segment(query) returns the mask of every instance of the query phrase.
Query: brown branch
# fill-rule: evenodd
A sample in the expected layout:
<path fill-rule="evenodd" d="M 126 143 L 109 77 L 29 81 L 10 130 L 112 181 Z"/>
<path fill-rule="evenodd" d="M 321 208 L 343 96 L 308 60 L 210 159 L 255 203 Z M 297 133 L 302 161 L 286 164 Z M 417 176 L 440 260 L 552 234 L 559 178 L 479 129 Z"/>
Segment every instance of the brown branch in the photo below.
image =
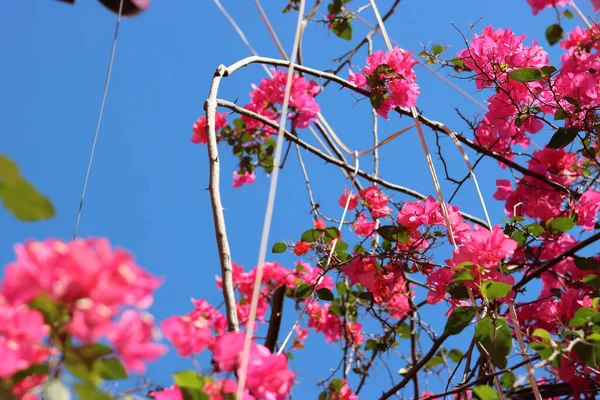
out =
<path fill-rule="evenodd" d="M 303 141 L 285 129 L 284 131 L 285 138 L 295 143 L 327 162 L 331 163 L 348 171 L 354 173 L 355 167 L 337 159 L 329 156 L 318 149 Z M 362 170 L 358 170 L 357 175 L 371 182 L 376 183 L 388 189 L 400 192 L 424 201 L 427 197 L 419 192 L 394 184 L 372 175 Z M 253 118 L 275 129 L 278 129 L 278 124 L 259 114 L 253 112 L 237 105 L 229 101 L 221 99 L 216 99 L 218 105 L 229 109 L 239 114 Z M 461 214 L 465 219 L 482 226 L 487 227 L 485 222 L 467 213 L 461 212 Z"/>
<path fill-rule="evenodd" d="M 281 324 L 286 287 L 285 284 L 276 288 L 272 294 L 271 307 L 271 313 L 269 321 L 268 331 L 263 345 L 273 353 L 275 352 L 275 348 L 278 338 Z"/>
<path fill-rule="evenodd" d="M 220 65 L 217 69 L 213 77 L 208 97 L 205 103 L 205 107 L 207 118 L 207 144 L 209 159 L 210 176 L 209 189 L 212 207 L 216 238 L 219 252 L 221 268 L 223 293 L 225 304 L 228 327 L 229 331 L 239 331 L 239 324 L 237 316 L 237 310 L 233 286 L 231 253 L 228 240 L 220 192 L 220 164 L 215 126 L 215 119 L 217 103 L 217 95 L 220 82 L 227 70 L 226 66 Z"/>

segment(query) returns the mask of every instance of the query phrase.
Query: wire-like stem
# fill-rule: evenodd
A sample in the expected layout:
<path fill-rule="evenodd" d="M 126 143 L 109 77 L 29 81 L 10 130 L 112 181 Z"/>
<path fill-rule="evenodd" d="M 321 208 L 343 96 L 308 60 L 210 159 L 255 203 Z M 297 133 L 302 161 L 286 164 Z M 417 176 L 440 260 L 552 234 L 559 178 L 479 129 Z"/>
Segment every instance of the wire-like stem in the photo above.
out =
<path fill-rule="evenodd" d="M 238 400 L 242 400 L 244 392 L 248 369 L 252 339 L 258 304 L 266 254 L 275 200 L 279 173 L 279 168 L 282 152 L 285 127 L 290 99 L 292 83 L 294 76 L 295 61 L 299 45 L 302 21 L 304 13 L 305 4 L 305 0 L 300 0 L 296 30 L 288 71 L 277 139 L 277 143 L 267 203 L 257 265 L 257 270 L 253 290 L 248 321 L 238 377 L 238 386 L 236 396 Z"/>

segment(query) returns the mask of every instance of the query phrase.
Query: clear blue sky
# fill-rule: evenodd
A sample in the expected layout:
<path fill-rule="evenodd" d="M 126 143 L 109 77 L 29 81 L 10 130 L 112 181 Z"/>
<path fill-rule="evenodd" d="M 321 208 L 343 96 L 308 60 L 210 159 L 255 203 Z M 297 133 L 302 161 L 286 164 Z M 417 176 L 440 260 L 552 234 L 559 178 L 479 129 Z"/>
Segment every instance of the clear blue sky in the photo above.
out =
<path fill-rule="evenodd" d="M 213 280 L 219 269 L 208 191 L 208 164 L 205 146 L 190 144 L 191 125 L 201 113 L 213 72 L 219 63 L 229 64 L 250 54 L 211 0 L 154 1 L 147 13 L 122 22 L 111 85 L 79 231 L 80 236 L 104 236 L 135 253 L 139 264 L 165 279 L 151 310 L 158 320 L 191 311 L 190 297 L 206 298 L 215 305 L 222 302 Z M 29 224 L 19 222 L 0 208 L 0 264 L 13 260 L 12 245 L 28 238 L 71 238 L 100 102 L 116 16 L 106 11 L 97 1 L 79 0 L 74 7 L 56 1 L 4 1 L 0 6 L 0 151 L 17 161 L 26 177 L 53 201 L 58 214 L 51 221 Z M 551 9 L 533 17 L 525 0 L 501 2 L 476 1 L 404 0 L 388 23 L 389 34 L 407 49 L 420 50 L 423 43 L 447 43 L 450 56 L 464 46 L 451 21 L 467 33 L 471 24 L 482 18 L 474 32 L 490 24 L 496 27 L 511 27 L 516 33 L 536 37 L 547 50 L 544 29 L 555 20 Z M 226 147 L 221 147 L 223 170 L 222 192 L 234 261 L 250 269 L 256 262 L 269 179 L 260 172 L 256 184 L 239 189 L 230 187 L 234 161 Z M 281 176 L 270 243 L 284 239 L 297 239 L 302 231 L 310 227 L 309 202 L 293 151 Z M 325 116 L 349 146 L 359 149 L 371 147 L 371 117 L 367 100 L 356 104 L 355 98 L 331 85 L 318 99 Z M 381 150 L 382 177 L 428 194 L 434 192 L 414 130 Z M 468 116 L 480 111 L 421 67 L 417 77 L 423 93 L 417 104 L 430 117 L 441 120 L 459 131 L 466 128 L 453 111 L 458 106 Z M 299 373 L 294 398 L 316 398 L 315 380 L 326 376 L 336 353 L 314 333 L 291 364 Z M 317 201 L 330 216 L 339 217 L 337 198 L 346 184 L 339 171 L 306 154 L 305 159 Z M 304 41 L 304 62 L 310 66 L 324 69 L 333 67 L 332 59 L 350 50 L 350 44 L 328 33 L 323 25 L 310 25 Z M 261 55 L 277 57 L 276 50 L 251 1 L 222 0 Z M 264 71 L 255 65 L 223 81 L 221 97 L 246 104 L 251 85 L 264 77 Z M 280 14 L 287 1 L 263 1 L 286 50 L 290 51 L 296 14 Z M 501 223 L 502 205 L 492 199 L 496 178 L 510 176 L 494 163 L 487 163 L 478 172 L 495 223 Z M 149 378 L 170 385 L 169 373 L 192 366 L 172 353 L 148 369 Z M 467 212 L 483 216 L 469 183 L 455 201 Z M 363 396 L 369 398 L 389 386 L 384 369 Z M 407 125 L 396 117 L 380 123 L 382 136 Z M 490 93 L 477 94 L 472 82 L 454 81 L 483 101 Z M 269 259 L 291 266 L 294 256 L 269 255 Z M 405 365 L 394 355 L 388 360 L 393 373 Z M 288 328 L 296 312 L 288 306 L 283 328 Z M 449 141 L 444 141 L 449 160 L 459 161 Z M 355 38 L 367 31 L 359 21 L 353 22 Z M 463 164 L 456 162 L 451 166 L 456 176 L 466 173 Z M 363 169 L 372 170 L 372 159 L 367 156 L 360 160 Z M 543 133 L 533 138 L 540 144 L 546 143 L 550 135 Z M 593 12 L 588 1 L 579 4 L 586 14 Z M 558 65 L 557 48 L 550 49 L 553 62 Z M 363 65 L 365 52 L 353 60 L 356 65 Z M 434 148 L 434 135 L 428 134 L 430 145 Z M 391 1 L 380 1 L 382 11 Z M 368 9 L 363 15 L 373 21 Z M 384 46 L 378 38 L 376 48 Z M 452 186 L 443 184 L 448 193 Z"/>

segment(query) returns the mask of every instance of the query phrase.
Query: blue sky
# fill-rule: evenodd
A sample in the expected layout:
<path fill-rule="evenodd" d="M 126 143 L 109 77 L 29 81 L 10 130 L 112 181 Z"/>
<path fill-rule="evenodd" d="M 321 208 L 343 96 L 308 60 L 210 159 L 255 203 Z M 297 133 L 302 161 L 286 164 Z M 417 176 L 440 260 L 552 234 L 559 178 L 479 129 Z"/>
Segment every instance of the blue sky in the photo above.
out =
<path fill-rule="evenodd" d="M 141 266 L 166 279 L 151 310 L 159 321 L 173 314 L 185 314 L 191 310 L 190 297 L 206 298 L 214 304 L 222 303 L 213 281 L 219 270 L 208 191 L 208 164 L 205 146 L 190 143 L 191 125 L 202 112 L 212 74 L 219 63 L 229 64 L 250 54 L 212 1 L 154 1 L 149 10 L 140 16 L 122 21 L 112 80 L 79 230 L 79 236 L 106 236 L 115 244 L 133 252 Z M 0 208 L 0 264 L 13 260 L 12 245 L 28 238 L 71 238 L 103 88 L 116 16 L 106 11 L 98 2 L 79 0 L 76 6 L 40 0 L 3 2 L 0 6 L 0 133 L 0 151 L 17 161 L 26 177 L 53 201 L 58 214 L 50 221 L 30 224 L 19 222 Z M 448 46 L 449 57 L 463 47 L 462 39 L 450 21 L 467 34 L 470 24 L 480 20 L 474 33 L 489 25 L 512 28 L 516 33 L 536 37 L 558 65 L 558 49 L 548 47 L 543 34 L 556 15 L 549 9 L 534 18 L 525 0 L 494 2 L 472 0 L 453 2 L 435 0 L 405 1 L 388 23 L 389 35 L 407 49 L 420 51 L 423 44 L 440 43 Z M 256 184 L 239 189 L 231 188 L 231 176 L 235 163 L 228 148 L 222 146 L 222 193 L 234 261 L 250 269 L 256 262 L 269 179 L 260 172 Z M 296 240 L 311 224 L 310 207 L 294 152 L 281 173 L 270 244 L 283 239 Z M 371 115 L 368 103 L 331 85 L 317 98 L 328 121 L 350 147 L 361 150 L 371 146 Z M 427 194 L 434 194 L 415 132 L 411 131 L 381 150 L 381 173 L 384 178 Z M 441 120 L 458 131 L 466 129 L 454 111 L 455 106 L 469 116 L 481 111 L 423 68 L 416 70 L 423 93 L 417 104 L 428 117 Z M 315 334 L 291 364 L 299 373 L 299 382 L 294 392 L 298 398 L 316 398 L 315 380 L 326 376 L 336 353 Z M 304 157 L 316 199 L 332 218 L 342 214 L 336 200 L 346 184 L 339 171 L 308 155 Z M 325 70 L 335 65 L 332 60 L 352 47 L 328 32 L 323 24 L 311 24 L 305 34 L 304 64 Z M 279 56 L 251 1 L 222 0 L 261 56 Z M 220 97 L 246 104 L 251 86 L 265 76 L 260 66 L 252 66 L 223 81 Z M 288 54 L 291 49 L 295 13 L 281 14 L 285 1 L 263 3 Z M 489 161 L 477 172 L 491 209 L 493 223 L 501 223 L 503 205 L 491 199 L 497 178 L 510 175 Z M 148 377 L 168 385 L 169 373 L 192 366 L 171 352 L 164 360 L 149 367 Z M 483 215 L 469 183 L 454 201 L 470 214 Z M 382 370 L 364 393 L 367 399 L 388 386 L 387 374 Z M 457 177 L 467 172 L 447 139 L 443 145 Z M 408 124 L 395 117 L 379 123 L 382 137 Z M 482 101 L 491 93 L 476 93 L 472 82 L 453 81 Z M 292 267 L 294 256 L 269 254 L 268 259 Z M 358 21 L 353 23 L 356 40 L 367 31 Z M 296 312 L 288 306 L 283 328 L 288 327 Z M 404 366 L 398 358 L 390 357 L 392 373 Z M 362 169 L 372 170 L 372 158 L 361 158 Z M 533 139 L 543 145 L 549 138 L 549 132 L 539 134 Z M 592 13 L 589 2 L 579 4 L 587 16 Z M 365 53 L 361 52 L 352 62 L 363 65 Z M 391 1 L 380 1 L 382 12 Z M 453 190 L 449 184 L 443 183 L 446 194 Z M 374 48 L 383 48 L 383 42 L 378 38 Z M 428 134 L 430 146 L 434 147 L 434 135 Z M 570 30 L 577 21 L 570 21 L 564 26 Z M 432 308 L 424 316 L 440 314 Z M 362 15 L 373 21 L 368 9 Z"/>

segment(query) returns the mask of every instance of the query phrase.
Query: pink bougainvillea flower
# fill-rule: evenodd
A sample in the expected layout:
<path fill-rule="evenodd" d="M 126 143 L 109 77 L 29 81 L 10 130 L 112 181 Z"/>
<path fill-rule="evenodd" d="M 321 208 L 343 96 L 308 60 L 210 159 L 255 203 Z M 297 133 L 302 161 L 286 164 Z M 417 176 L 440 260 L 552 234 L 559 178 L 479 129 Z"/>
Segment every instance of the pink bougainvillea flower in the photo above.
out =
<path fill-rule="evenodd" d="M 346 203 L 348 202 L 348 210 L 354 210 L 358 205 L 359 200 L 359 196 L 358 194 L 354 194 L 350 195 L 348 191 L 348 188 L 346 186 L 344 194 L 341 195 L 338 201 L 338 204 L 342 207 L 346 207 Z M 349 202 L 348 200 L 349 197 Z"/>
<path fill-rule="evenodd" d="M 575 209 L 578 215 L 577 224 L 581 226 L 588 231 L 592 231 L 597 220 L 597 215 L 600 210 L 600 191 L 595 191 L 588 189 L 580 198 Z"/>
<path fill-rule="evenodd" d="M 376 223 L 372 221 L 368 221 L 366 216 L 362 213 L 358 215 L 356 221 L 352 225 L 357 235 L 369 237 L 373 235 L 375 231 Z"/>
<path fill-rule="evenodd" d="M 518 246 L 517 242 L 507 237 L 499 225 L 495 225 L 491 232 L 487 229 L 476 226 L 475 230 L 471 233 L 471 240 L 456 249 L 453 256 L 452 261 L 456 266 L 465 262 L 469 262 L 489 269 L 494 268 L 503 260 L 512 255 L 514 251 Z"/>
<path fill-rule="evenodd" d="M 265 347 L 254 342 L 251 344 L 246 386 L 250 394 L 258 398 L 282 400 L 288 396 L 296 375 L 288 369 L 287 356 L 283 354 L 273 354 Z M 245 332 L 233 332 L 222 335 L 213 346 L 213 359 L 218 366 L 220 371 L 229 371 L 238 370 L 241 360 L 244 344 Z"/>
<path fill-rule="evenodd" d="M 331 397 L 330 396 L 331 400 L 358 400 L 358 397 L 352 390 L 348 385 L 347 379 L 343 379 L 343 385 L 339 390 L 339 391 L 333 393 Z"/>
<path fill-rule="evenodd" d="M 296 256 L 306 255 L 309 251 L 313 249 L 313 244 L 311 243 L 306 242 L 298 241 L 295 245 L 293 252 Z"/>
<path fill-rule="evenodd" d="M 173 384 L 170 388 L 166 388 L 160 391 L 152 392 L 148 395 L 156 400 L 183 400 L 183 396 L 178 386 L 174 385 Z"/>
<path fill-rule="evenodd" d="M 255 172 L 253 172 L 249 174 L 246 172 L 240 175 L 237 171 L 233 171 L 233 188 L 237 188 L 241 187 L 246 184 L 251 184 L 255 182 L 256 181 L 256 177 L 254 173 Z"/>
<path fill-rule="evenodd" d="M 197 121 L 193 125 L 193 131 L 194 133 L 190 140 L 196 144 L 200 143 L 205 144 L 207 143 L 207 120 L 205 115 L 199 117 Z M 225 113 L 220 113 L 216 110 L 215 119 L 215 130 L 217 131 L 226 127 L 227 126 L 226 115 Z"/>
<path fill-rule="evenodd" d="M 532 8 L 533 15 L 537 15 L 540 11 L 548 7 L 555 7 L 559 6 L 564 7 L 568 4 L 571 4 L 571 0 L 527 0 L 527 2 Z"/>
<path fill-rule="evenodd" d="M 316 120 L 316 115 L 320 112 L 320 108 L 314 99 L 321 89 L 317 83 L 313 81 L 307 81 L 302 77 L 295 75 L 292 81 L 289 106 L 290 112 L 289 118 L 292 122 L 293 126 L 297 128 L 307 128 L 310 122 Z M 258 86 L 253 85 L 253 90 L 250 94 L 250 103 L 244 107 L 249 110 L 257 113 L 271 120 L 275 121 L 277 115 L 273 110 L 274 106 L 283 103 L 287 78 L 287 71 L 272 69 L 273 73 L 273 78 L 264 78 Z M 267 133 L 275 132 L 272 128 L 264 126 L 263 123 L 247 116 L 241 116 L 246 124 L 246 129 L 262 129 Z"/>
<path fill-rule="evenodd" d="M 349 82 L 378 94 L 382 100 L 381 104 L 377 109 L 378 114 L 384 118 L 388 119 L 388 112 L 396 106 L 409 107 L 416 105 L 416 100 L 420 93 L 419 87 L 416 83 L 416 75 L 414 71 L 414 66 L 418 63 L 412 56 L 412 52 L 407 52 L 397 47 L 390 52 L 377 51 L 367 57 L 367 64 L 363 70 L 364 73 L 354 73 L 350 71 Z"/>
<path fill-rule="evenodd" d="M 48 357 L 49 351 L 42 344 L 44 337 L 49 333 L 49 327 L 44 324 L 44 319 L 41 313 L 30 309 L 26 306 L 22 304 L 14 306 L 6 303 L 0 296 L 0 361 L 0 378 L 6 379 L 18 372 L 40 363 Z"/>
<path fill-rule="evenodd" d="M 127 310 L 123 312 L 119 321 L 114 324 L 108 335 L 109 342 L 113 345 L 115 351 L 121 358 L 127 370 L 140 373 L 144 373 L 146 369 L 145 363 L 149 361 L 154 361 L 163 355 L 167 350 L 166 346 L 153 341 L 153 331 L 154 325 L 153 320 L 149 314 L 143 314 L 134 310 Z"/>

